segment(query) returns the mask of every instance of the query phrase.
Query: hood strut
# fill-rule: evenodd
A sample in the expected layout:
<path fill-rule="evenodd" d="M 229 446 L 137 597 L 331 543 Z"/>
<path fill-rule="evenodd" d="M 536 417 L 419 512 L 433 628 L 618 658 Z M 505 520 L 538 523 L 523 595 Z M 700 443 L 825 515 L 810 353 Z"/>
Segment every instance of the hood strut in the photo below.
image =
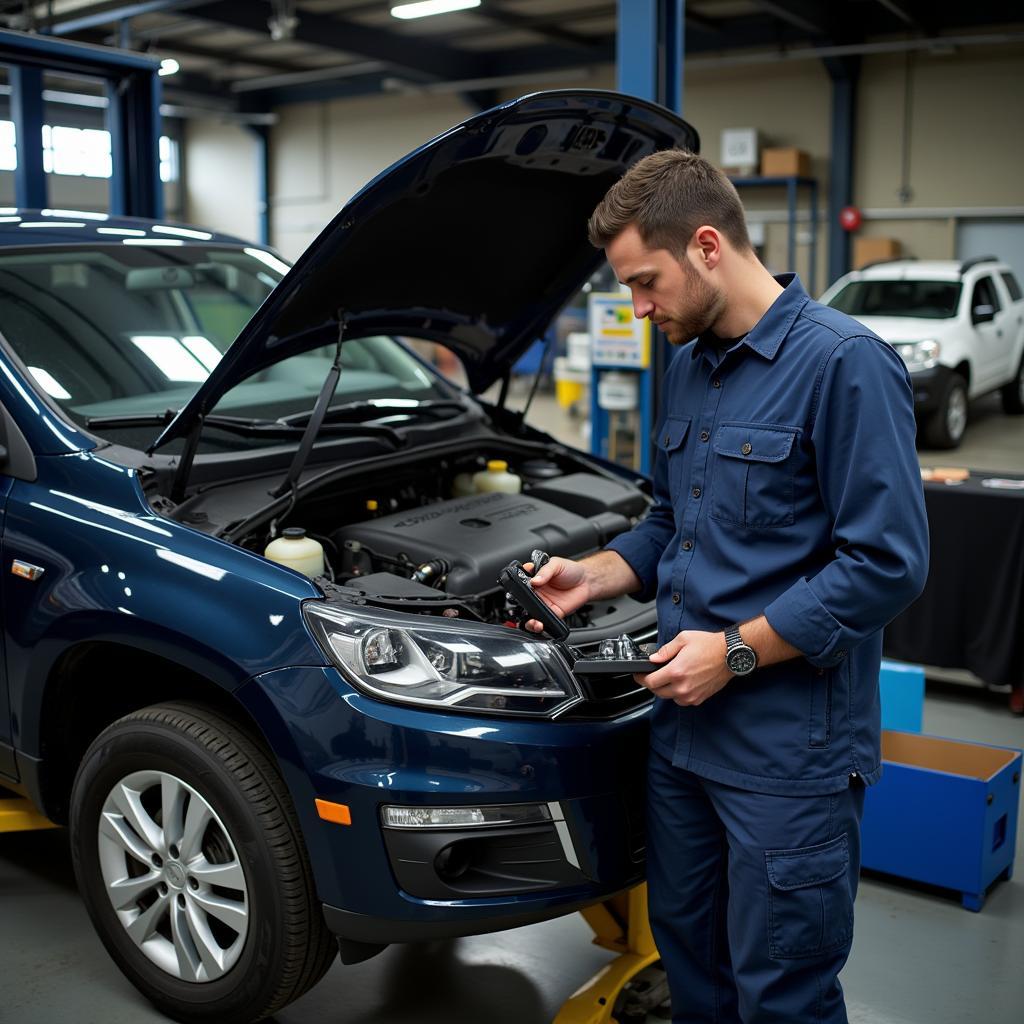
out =
<path fill-rule="evenodd" d="M 341 350 L 347 322 L 343 314 L 339 311 L 339 328 L 335 356 L 331 367 L 326 376 L 315 406 L 307 423 L 299 445 L 285 480 L 276 488 L 270 492 L 272 497 L 279 498 L 290 490 L 293 492 L 293 500 L 299 477 L 311 452 L 314 442 L 333 398 L 341 371 Z"/>
<path fill-rule="evenodd" d="M 186 438 L 185 446 L 178 463 L 172 485 L 170 495 L 171 500 L 176 504 L 180 504 L 184 500 L 188 480 L 198 445 L 204 422 L 205 417 L 199 414 L 194 425 Z"/>

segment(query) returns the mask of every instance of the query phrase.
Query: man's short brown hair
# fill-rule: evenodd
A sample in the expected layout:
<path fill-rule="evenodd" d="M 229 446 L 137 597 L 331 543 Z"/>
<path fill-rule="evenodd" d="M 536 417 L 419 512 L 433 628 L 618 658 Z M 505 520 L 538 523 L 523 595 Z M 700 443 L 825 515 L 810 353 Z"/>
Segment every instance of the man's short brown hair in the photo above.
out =
<path fill-rule="evenodd" d="M 723 173 L 706 160 L 688 150 L 666 150 L 649 155 L 635 165 L 609 189 L 592 214 L 588 226 L 589 239 L 596 248 L 604 248 L 630 224 L 635 224 L 644 243 L 648 248 L 665 249 L 681 260 L 695 229 L 705 224 L 715 227 L 740 251 L 751 251 L 743 208 L 735 187 Z"/>

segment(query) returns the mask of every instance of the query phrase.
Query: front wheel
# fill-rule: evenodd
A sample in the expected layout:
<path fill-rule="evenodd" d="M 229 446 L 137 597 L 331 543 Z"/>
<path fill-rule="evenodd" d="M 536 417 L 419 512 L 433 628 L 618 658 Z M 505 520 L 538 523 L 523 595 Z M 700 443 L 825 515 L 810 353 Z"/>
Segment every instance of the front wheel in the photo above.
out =
<path fill-rule="evenodd" d="M 272 1014 L 308 990 L 328 970 L 338 949 L 316 901 L 308 862 L 289 797 L 275 767 L 259 746 L 230 720 L 207 708 L 169 704 L 146 708 L 117 721 L 96 738 L 82 760 L 73 789 L 70 827 L 77 882 L 97 932 L 119 969 L 163 1012 L 181 1021 L 247 1024 Z"/>
<path fill-rule="evenodd" d="M 928 447 L 940 449 L 950 449 L 958 447 L 961 442 L 966 429 L 968 414 L 967 384 L 964 378 L 958 374 L 951 374 L 946 382 L 937 408 L 925 423 L 924 438 Z"/>
<path fill-rule="evenodd" d="M 1013 415 L 1024 414 L 1024 356 L 1023 354 L 1013 380 L 1001 388 L 1001 399 L 1004 412 Z"/>

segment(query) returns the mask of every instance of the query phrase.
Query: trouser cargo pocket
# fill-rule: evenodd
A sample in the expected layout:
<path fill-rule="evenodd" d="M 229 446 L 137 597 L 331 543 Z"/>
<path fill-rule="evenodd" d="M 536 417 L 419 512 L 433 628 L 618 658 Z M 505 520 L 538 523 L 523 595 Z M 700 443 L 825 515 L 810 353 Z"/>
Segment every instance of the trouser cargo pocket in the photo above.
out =
<path fill-rule="evenodd" d="M 826 843 L 799 849 L 765 851 L 768 882 L 768 926 L 769 954 L 774 958 L 808 957 L 835 952 L 851 942 L 853 927 L 853 899 L 849 879 L 849 849 L 845 833 Z"/>

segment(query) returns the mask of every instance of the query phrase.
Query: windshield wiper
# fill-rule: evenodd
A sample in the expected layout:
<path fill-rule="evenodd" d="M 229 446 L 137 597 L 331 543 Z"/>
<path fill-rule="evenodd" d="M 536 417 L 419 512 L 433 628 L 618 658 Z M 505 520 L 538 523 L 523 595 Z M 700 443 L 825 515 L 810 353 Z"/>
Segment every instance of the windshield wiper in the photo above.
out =
<path fill-rule="evenodd" d="M 304 434 L 301 425 L 279 420 L 213 415 L 203 418 L 203 425 L 215 427 L 232 434 L 249 437 L 292 438 Z M 172 410 L 162 413 L 91 417 L 85 419 L 86 428 L 109 429 L 142 425 L 166 425 L 177 414 Z M 404 443 L 402 436 L 393 428 L 385 425 L 365 424 L 325 424 L 317 435 L 338 436 L 378 436 L 388 439 L 396 449 Z"/>
<path fill-rule="evenodd" d="M 428 414 L 433 415 L 450 410 L 461 412 L 467 411 L 466 404 L 458 400 L 447 399 L 443 400 L 426 400 L 407 405 L 394 405 L 367 400 L 355 401 L 331 407 L 327 410 L 324 418 L 327 423 L 340 419 L 379 418 L 394 416 Z M 312 412 L 302 412 L 279 418 L 277 422 L 291 426 L 305 424 L 310 418 Z"/>

